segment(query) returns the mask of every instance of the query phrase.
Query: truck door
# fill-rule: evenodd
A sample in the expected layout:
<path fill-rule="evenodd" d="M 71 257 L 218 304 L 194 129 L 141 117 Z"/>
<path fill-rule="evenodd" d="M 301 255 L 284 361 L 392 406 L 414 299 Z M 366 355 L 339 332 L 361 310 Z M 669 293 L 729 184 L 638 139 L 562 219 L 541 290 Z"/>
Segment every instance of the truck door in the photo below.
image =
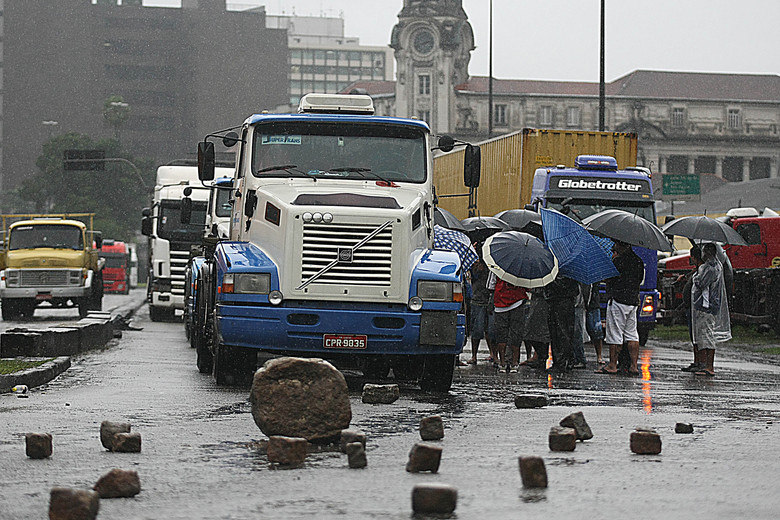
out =
<path fill-rule="evenodd" d="M 241 239 L 244 222 L 244 202 L 246 199 L 246 181 L 245 172 L 247 165 L 251 165 L 251 159 L 249 155 L 250 146 L 247 140 L 249 131 L 245 128 L 242 133 L 242 141 L 240 144 L 240 150 L 238 154 L 232 200 L 233 200 L 233 208 L 231 216 L 230 229 L 230 239 L 236 241 Z"/>
<path fill-rule="evenodd" d="M 770 266 L 771 258 L 769 257 L 766 239 L 769 237 L 764 233 L 761 224 L 752 218 L 751 221 L 742 222 L 742 223 L 737 222 L 735 229 L 743 238 L 747 242 L 748 246 L 731 246 L 731 255 L 733 262 L 733 267 L 737 269 L 762 268 L 766 268 Z"/>

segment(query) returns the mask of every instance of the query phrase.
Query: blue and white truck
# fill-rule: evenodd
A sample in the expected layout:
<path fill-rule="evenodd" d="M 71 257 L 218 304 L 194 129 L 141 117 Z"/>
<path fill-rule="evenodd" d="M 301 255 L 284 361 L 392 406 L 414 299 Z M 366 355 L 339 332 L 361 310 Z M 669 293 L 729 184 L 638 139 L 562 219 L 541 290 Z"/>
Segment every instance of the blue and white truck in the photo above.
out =
<path fill-rule="evenodd" d="M 208 360 L 218 384 L 246 382 L 256 368 L 257 352 L 331 359 L 339 366 L 356 365 L 369 377 L 385 377 L 392 368 L 396 378 L 417 379 L 424 390 L 447 390 L 451 386 L 454 364 L 465 340 L 461 263 L 455 252 L 433 250 L 433 149 L 451 150 L 455 142 L 445 135 L 435 140 L 427 124 L 419 120 L 375 116 L 370 96 L 310 94 L 301 99 L 298 114 L 256 114 L 247 118 L 236 135 L 236 168 L 230 239 L 216 243 L 205 285 L 213 301 L 204 330 Z M 214 145 L 206 139 L 199 144 L 199 172 L 202 182 L 214 177 Z M 479 162 L 471 159 L 464 168 L 464 178 L 479 179 Z M 469 154 L 477 154 L 479 149 L 469 147 Z"/>
<path fill-rule="evenodd" d="M 576 220 L 581 221 L 593 214 L 609 209 L 618 209 L 631 212 L 656 225 L 656 218 L 650 171 L 641 167 L 631 167 L 619 171 L 617 161 L 612 156 L 580 155 L 575 160 L 574 167 L 557 166 L 535 169 L 530 202 L 536 208 L 543 207 L 556 209 L 565 213 Z M 646 248 L 632 247 L 645 264 L 645 274 L 640 293 L 640 303 L 638 311 L 638 329 L 641 345 L 646 343 L 649 332 L 655 325 L 660 295 L 657 289 L 657 252 Z"/>

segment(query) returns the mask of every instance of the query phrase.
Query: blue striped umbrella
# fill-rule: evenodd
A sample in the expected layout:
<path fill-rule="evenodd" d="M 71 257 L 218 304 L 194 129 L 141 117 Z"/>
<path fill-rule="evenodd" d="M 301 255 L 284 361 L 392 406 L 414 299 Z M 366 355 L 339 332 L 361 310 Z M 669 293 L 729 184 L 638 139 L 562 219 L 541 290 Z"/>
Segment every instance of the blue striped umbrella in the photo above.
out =
<path fill-rule="evenodd" d="M 434 225 L 434 248 L 437 249 L 447 250 L 456 252 L 460 257 L 463 270 L 468 270 L 478 260 L 478 256 L 469 239 L 465 234 L 458 231 L 447 229 L 438 225 Z"/>
<path fill-rule="evenodd" d="M 590 284 L 619 275 L 618 271 L 611 260 L 611 250 L 612 242 L 608 239 L 593 236 L 581 225 L 567 216 L 555 210 L 541 209 L 542 226 L 547 247 L 558 257 L 560 274 L 586 284 Z"/>

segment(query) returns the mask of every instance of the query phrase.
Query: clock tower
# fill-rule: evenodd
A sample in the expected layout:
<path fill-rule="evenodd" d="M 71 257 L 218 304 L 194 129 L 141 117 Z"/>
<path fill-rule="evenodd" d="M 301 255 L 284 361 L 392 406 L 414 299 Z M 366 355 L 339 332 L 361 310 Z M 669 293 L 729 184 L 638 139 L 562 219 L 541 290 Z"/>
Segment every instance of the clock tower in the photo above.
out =
<path fill-rule="evenodd" d="M 454 87 L 468 79 L 468 67 L 471 51 L 475 48 L 472 29 L 460 0 L 404 0 L 404 6 L 398 16 L 399 21 L 393 29 L 390 46 L 394 49 L 397 67 L 397 76 L 395 98 L 395 112 L 398 117 L 417 117 L 428 122 L 434 132 L 454 132 L 456 107 Z"/>

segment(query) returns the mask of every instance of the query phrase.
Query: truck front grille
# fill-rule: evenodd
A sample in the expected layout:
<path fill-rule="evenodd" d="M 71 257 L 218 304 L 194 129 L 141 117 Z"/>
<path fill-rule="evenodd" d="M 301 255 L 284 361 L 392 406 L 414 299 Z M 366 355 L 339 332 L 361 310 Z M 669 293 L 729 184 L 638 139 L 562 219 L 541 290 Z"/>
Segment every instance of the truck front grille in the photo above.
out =
<path fill-rule="evenodd" d="M 184 296 L 185 271 L 190 255 L 189 250 L 184 251 L 171 249 L 170 252 L 171 289 L 171 294 Z"/>
<path fill-rule="evenodd" d="M 68 281 L 69 271 L 57 269 L 24 269 L 20 271 L 20 287 L 45 287 L 64 286 L 68 285 Z"/>
<path fill-rule="evenodd" d="M 314 284 L 376 286 L 390 286 L 392 281 L 392 223 L 352 253 L 352 262 L 339 262 L 316 279 Z M 380 225 L 366 224 L 321 224 L 305 223 L 303 230 L 302 269 L 302 284 L 338 258 L 339 250 L 351 249 L 377 229 Z"/>

